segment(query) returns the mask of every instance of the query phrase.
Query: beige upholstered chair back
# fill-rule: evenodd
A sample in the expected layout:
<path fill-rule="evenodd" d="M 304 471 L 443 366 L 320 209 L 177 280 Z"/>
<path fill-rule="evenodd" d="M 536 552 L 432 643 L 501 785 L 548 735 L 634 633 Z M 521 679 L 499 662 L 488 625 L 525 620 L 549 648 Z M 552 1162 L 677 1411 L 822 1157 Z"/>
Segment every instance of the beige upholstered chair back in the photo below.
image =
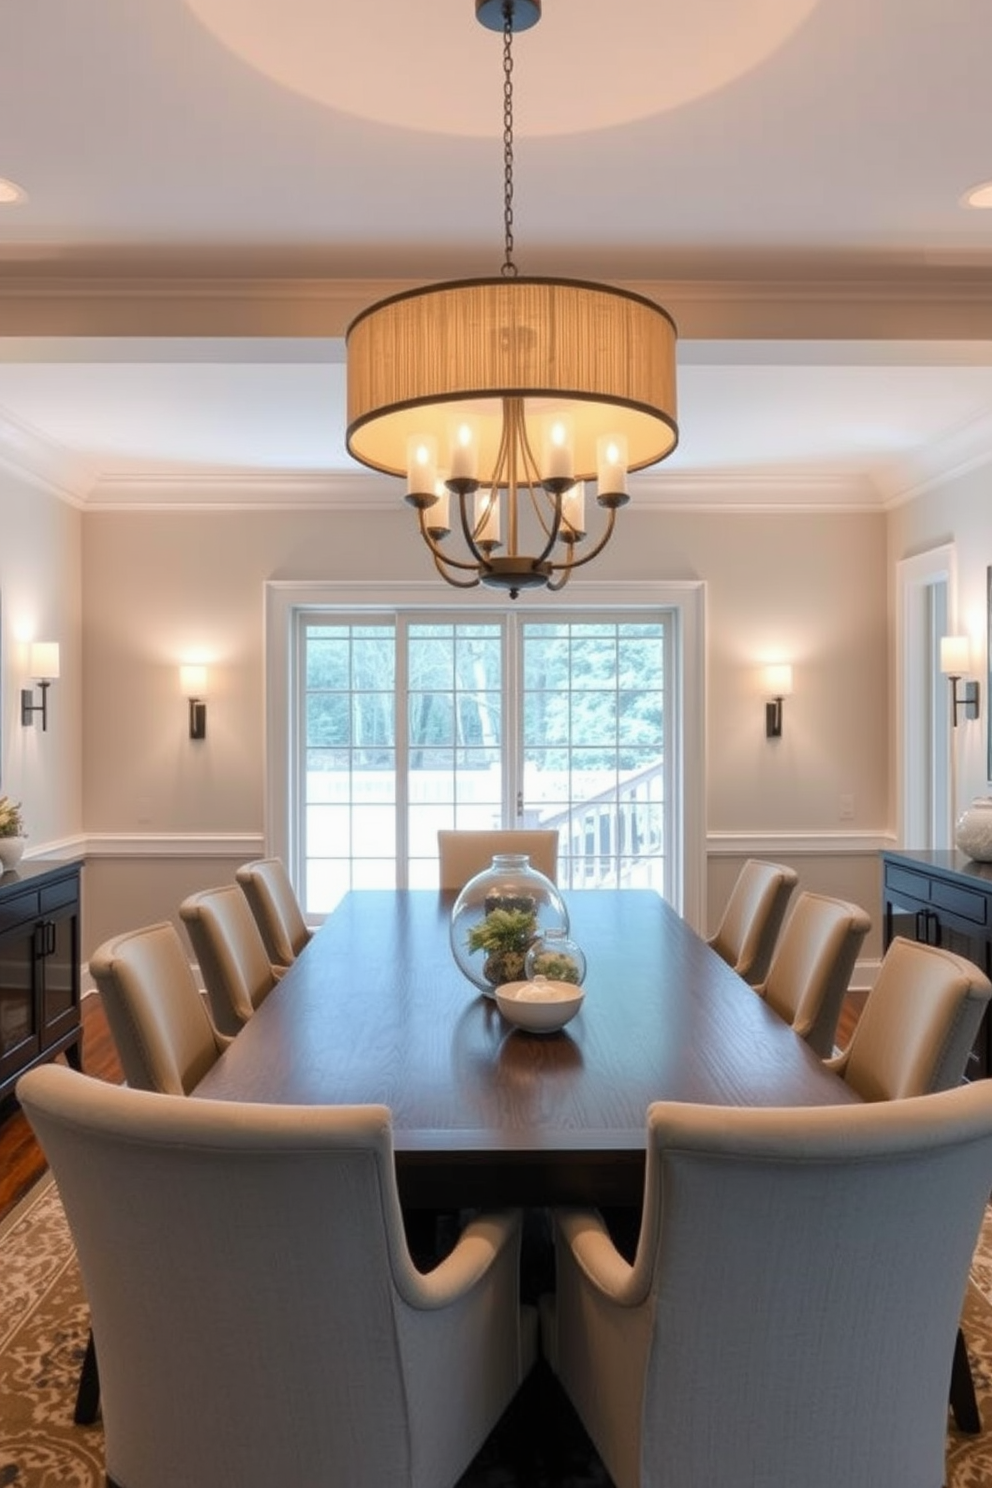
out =
<path fill-rule="evenodd" d="M 890 944 L 847 1048 L 829 1064 L 867 1101 L 883 1101 L 941 1091 L 957 1084 L 966 1072 L 969 1056 L 992 993 L 992 984 L 973 963 L 949 951 L 897 937 Z"/>
<path fill-rule="evenodd" d="M 743 865 L 715 933 L 708 942 L 730 966 L 753 985 L 762 981 L 766 976 L 791 893 L 797 882 L 797 873 L 786 866 L 748 858 Z"/>
<path fill-rule="evenodd" d="M 103 943 L 88 961 L 128 1084 L 134 1088 L 174 1095 L 189 1094 L 230 1041 L 214 1029 L 191 969 L 186 952 L 176 928 L 168 921 L 123 934 Z"/>
<path fill-rule="evenodd" d="M 312 937 L 284 864 L 277 857 L 249 862 L 236 871 L 236 880 L 243 890 L 261 934 L 269 960 L 274 965 L 289 966 Z"/>
<path fill-rule="evenodd" d="M 559 834 L 557 829 L 516 830 L 439 830 L 438 837 L 440 872 L 440 886 L 442 890 L 460 890 L 468 880 L 489 866 L 495 854 L 523 853 L 529 857 L 531 865 L 556 883 Z"/>
<path fill-rule="evenodd" d="M 542 1307 L 542 1333 L 556 1370 L 618 1488 L 740 1488 L 743 1483 L 819 1488 L 858 1483 L 878 1488 L 932 1488 L 944 1482 L 948 1382 L 969 1267 L 992 1181 L 992 1080 L 909 1101 L 798 1109 L 738 1109 L 659 1104 L 649 1108 L 645 1208 L 634 1265 L 624 1263 L 594 1211 L 564 1211 L 557 1219 L 557 1300 Z"/>
<path fill-rule="evenodd" d="M 224 1034 L 236 1034 L 268 994 L 278 979 L 277 971 L 269 961 L 261 935 L 243 892 L 236 883 L 199 892 L 186 898 L 179 907 L 179 913 L 188 933 L 208 995 L 215 1024 Z"/>
<path fill-rule="evenodd" d="M 871 923 L 868 915 L 853 903 L 805 891 L 798 895 L 776 945 L 766 979 L 755 989 L 823 1058 L 831 1055 L 838 1020 L 857 957 Z"/>
<path fill-rule="evenodd" d="M 471 1222 L 442 1266 L 423 1276 L 409 1260 L 397 1194 L 389 1111 L 382 1107 L 276 1107 L 163 1096 L 116 1087 L 52 1064 L 23 1078 L 17 1091 L 57 1179 L 81 1266 L 99 1357 L 108 1477 L 126 1487 L 339 1485 L 343 1488 L 441 1488 L 455 1483 L 508 1403 L 533 1356 L 534 1337 L 518 1307 L 519 1215 L 485 1216 Z"/>

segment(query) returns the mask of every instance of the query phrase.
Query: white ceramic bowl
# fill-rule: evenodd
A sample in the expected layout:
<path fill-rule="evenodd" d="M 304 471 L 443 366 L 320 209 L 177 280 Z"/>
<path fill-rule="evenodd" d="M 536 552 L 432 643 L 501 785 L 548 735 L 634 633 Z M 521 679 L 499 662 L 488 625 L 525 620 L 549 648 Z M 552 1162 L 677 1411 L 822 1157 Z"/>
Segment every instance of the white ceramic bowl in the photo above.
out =
<path fill-rule="evenodd" d="M 548 980 L 539 982 L 514 982 L 501 985 L 495 989 L 495 998 L 501 1014 L 514 1025 L 526 1030 L 539 1033 L 554 1032 L 564 1027 L 577 1012 L 584 997 L 583 988 L 572 983 Z"/>

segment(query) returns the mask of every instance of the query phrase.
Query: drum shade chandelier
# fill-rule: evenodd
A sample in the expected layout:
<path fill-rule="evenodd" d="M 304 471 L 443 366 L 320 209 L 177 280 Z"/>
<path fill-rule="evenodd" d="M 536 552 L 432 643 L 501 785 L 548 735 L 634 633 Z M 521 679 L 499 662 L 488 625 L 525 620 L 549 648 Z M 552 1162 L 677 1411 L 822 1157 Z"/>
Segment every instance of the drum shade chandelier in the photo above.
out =
<path fill-rule="evenodd" d="M 484 585 L 508 591 L 511 599 L 527 588 L 562 589 L 574 569 L 593 560 L 611 539 L 618 509 L 628 502 L 627 476 L 670 455 L 677 443 L 674 322 L 665 310 L 642 295 L 580 280 L 519 276 L 513 260 L 513 35 L 540 20 L 541 0 L 475 0 L 476 18 L 489 29 L 504 33 L 504 259 L 500 276 L 443 283 L 386 298 L 355 317 L 347 332 L 348 451 L 368 468 L 407 479 L 407 501 L 418 512 L 420 532 L 442 577 L 457 588 Z M 597 480 L 596 503 L 605 512 L 599 535 L 586 552 L 585 482 Z M 449 544 L 453 524 L 462 536 Z"/>

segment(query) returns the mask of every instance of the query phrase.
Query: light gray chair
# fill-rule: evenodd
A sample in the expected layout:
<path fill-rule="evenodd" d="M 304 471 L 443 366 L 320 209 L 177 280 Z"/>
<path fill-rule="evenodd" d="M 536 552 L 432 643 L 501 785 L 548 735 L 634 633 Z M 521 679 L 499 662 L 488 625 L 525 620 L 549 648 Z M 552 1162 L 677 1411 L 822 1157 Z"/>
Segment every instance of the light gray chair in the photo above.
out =
<path fill-rule="evenodd" d="M 101 1001 L 127 1083 L 134 1088 L 176 1095 L 189 1094 L 231 1041 L 212 1024 L 178 932 L 171 922 L 164 922 L 119 935 L 103 943 L 89 958 L 89 969 L 101 997 Z"/>
<path fill-rule="evenodd" d="M 127 1083 L 131 1088 L 179 1096 L 189 1094 L 231 1041 L 212 1024 L 177 930 L 171 922 L 163 922 L 119 935 L 103 943 L 89 958 L 89 971 L 95 983 Z M 81 1370 L 74 1413 L 76 1424 L 89 1424 L 96 1418 L 100 1391 L 94 1341 L 90 1332 Z"/>
<path fill-rule="evenodd" d="M 775 946 L 767 977 L 754 989 L 823 1058 L 831 1055 L 841 1009 L 858 955 L 871 923 L 869 916 L 856 904 L 803 890 L 796 899 Z"/>
<path fill-rule="evenodd" d="M 312 936 L 282 859 L 269 858 L 243 864 L 236 872 L 236 880 L 246 897 L 262 937 L 269 961 L 276 966 L 290 966 Z"/>
<path fill-rule="evenodd" d="M 556 1213 L 557 1295 L 542 1299 L 542 1339 L 548 1358 L 618 1488 L 741 1488 L 742 1483 L 827 1488 L 860 1483 L 877 1488 L 937 1488 L 943 1483 L 949 1376 L 970 1264 L 992 1182 L 992 1082 L 983 1081 L 942 1093 L 903 1101 L 810 1108 L 735 1109 L 660 1102 L 648 1110 L 646 1187 L 639 1243 L 632 1265 L 617 1253 L 597 1212 L 572 1209 Z"/>
<path fill-rule="evenodd" d="M 208 996 L 215 1024 L 224 1034 L 235 1035 L 277 983 L 281 972 L 269 960 L 262 937 L 244 894 L 236 883 L 198 892 L 184 899 L 179 908 L 179 914 L 188 934 Z"/>
<path fill-rule="evenodd" d="M 973 963 L 949 951 L 896 936 L 884 954 L 881 967 L 846 1048 L 827 1063 L 867 1101 L 890 1100 L 948 1089 L 962 1081 L 977 1033 L 992 994 L 992 983 Z"/>
<path fill-rule="evenodd" d="M 449 1256 L 429 1275 L 415 1270 L 406 1247 L 396 1185 L 390 1114 L 386 1107 L 278 1107 L 163 1096 L 98 1082 L 63 1066 L 48 1065 L 24 1076 L 16 1092 L 57 1179 L 89 1299 L 100 1359 L 107 1480 L 124 1488 L 271 1488 L 275 1485 L 340 1485 L 344 1488 L 451 1488 L 514 1396 L 535 1355 L 536 1317 L 519 1306 L 520 1215 L 515 1212 L 479 1216 L 468 1224 Z"/>
<path fill-rule="evenodd" d="M 992 984 L 972 962 L 946 950 L 896 936 L 886 950 L 880 970 L 846 1048 L 827 1063 L 867 1101 L 874 1102 L 915 1096 L 951 1089 L 963 1080 L 975 1040 L 992 995 Z M 960 1430 L 974 1434 L 982 1428 L 969 1357 L 963 1333 L 958 1332 L 951 1382 L 950 1401 Z"/>
<path fill-rule="evenodd" d="M 716 931 L 708 940 L 709 945 L 741 976 L 753 985 L 761 982 L 766 976 L 791 894 L 798 880 L 797 873 L 787 866 L 748 858 L 743 864 Z"/>
<path fill-rule="evenodd" d="M 438 830 L 440 885 L 441 890 L 460 890 L 468 880 L 489 866 L 495 854 L 523 853 L 529 857 L 531 865 L 556 883 L 559 834 L 557 829 Z"/>

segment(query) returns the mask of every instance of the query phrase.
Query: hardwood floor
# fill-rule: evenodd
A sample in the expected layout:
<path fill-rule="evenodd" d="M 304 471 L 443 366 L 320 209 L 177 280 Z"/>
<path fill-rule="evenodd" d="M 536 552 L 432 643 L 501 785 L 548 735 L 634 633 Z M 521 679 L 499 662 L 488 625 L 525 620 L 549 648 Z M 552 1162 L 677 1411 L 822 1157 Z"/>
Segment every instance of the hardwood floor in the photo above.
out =
<path fill-rule="evenodd" d="M 0 1220 L 4 1217 L 45 1171 L 45 1160 L 27 1122 L 14 1100 L 0 1105 Z M 115 1047 L 96 992 L 84 997 L 82 1010 L 83 1028 L 82 1062 L 84 1071 L 97 1078 L 119 1083 L 122 1075 Z M 841 1017 L 837 1042 L 841 1046 L 847 1042 L 863 1003 L 864 994 L 848 994 Z"/>
<path fill-rule="evenodd" d="M 17 1203 L 45 1171 L 46 1163 L 29 1125 L 12 1097 L 0 1106 L 0 1220 Z M 100 1002 L 99 994 L 85 996 L 82 1006 L 83 1037 L 82 1060 L 84 1072 L 98 1078 L 119 1083 L 123 1077 L 115 1047 Z"/>

